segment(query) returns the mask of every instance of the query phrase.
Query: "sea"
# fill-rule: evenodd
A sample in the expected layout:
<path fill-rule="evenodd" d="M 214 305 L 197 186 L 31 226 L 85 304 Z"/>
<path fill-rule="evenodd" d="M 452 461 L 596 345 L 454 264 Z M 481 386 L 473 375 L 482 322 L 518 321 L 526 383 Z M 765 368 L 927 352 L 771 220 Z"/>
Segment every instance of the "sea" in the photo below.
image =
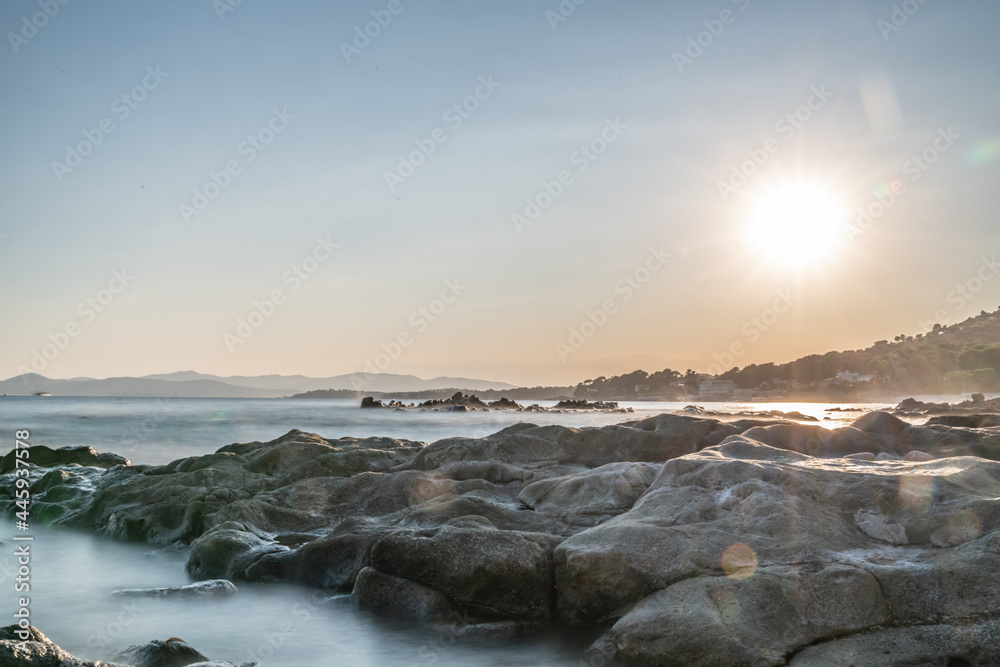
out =
<path fill-rule="evenodd" d="M 20 597 L 30 597 L 31 623 L 70 653 L 89 659 L 107 660 L 129 645 L 178 636 L 212 659 L 297 667 L 344 665 L 355 667 L 418 667 L 580 665 L 586 637 L 552 637 L 505 643 L 483 643 L 459 639 L 451 628 L 426 629 L 373 616 L 353 608 L 347 595 L 331 597 L 293 585 L 238 583 L 239 592 L 230 598 L 208 601 L 149 599 L 130 601 L 110 596 L 114 590 L 191 584 L 185 570 L 184 549 L 121 542 L 71 529 L 32 525 L 28 533 L 17 531 L 10 516 L 0 520 L 0 598 L 11 620 Z M 176 459 L 210 453 L 227 444 L 272 440 L 295 428 L 328 438 L 385 436 L 429 443 L 448 436 L 482 437 L 516 423 L 557 424 L 573 427 L 599 426 L 637 420 L 663 413 L 685 413 L 686 403 L 619 403 L 633 414 L 582 411 L 555 413 L 484 412 L 451 413 L 360 409 L 357 400 L 46 397 L 0 397 L 0 436 L 8 441 L 1 451 L 13 449 L 16 431 L 29 430 L 31 445 L 84 446 L 125 456 L 136 464 L 162 464 Z M 735 420 L 741 413 L 775 410 L 812 416 L 828 429 L 849 424 L 867 411 L 892 407 L 888 404 L 755 403 L 709 403 L 704 409 Z M 15 593 L 18 575 L 14 536 L 31 535 L 30 592 Z"/>

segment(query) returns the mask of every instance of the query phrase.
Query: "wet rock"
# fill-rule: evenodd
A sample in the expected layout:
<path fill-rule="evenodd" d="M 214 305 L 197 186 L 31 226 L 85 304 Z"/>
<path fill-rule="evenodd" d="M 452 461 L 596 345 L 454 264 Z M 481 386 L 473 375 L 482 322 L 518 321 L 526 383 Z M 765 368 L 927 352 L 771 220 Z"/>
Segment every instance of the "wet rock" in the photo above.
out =
<path fill-rule="evenodd" d="M 975 414 L 969 415 L 948 415 L 932 417 L 927 421 L 925 425 L 930 426 L 937 425 L 953 427 L 972 428 L 988 428 L 1000 426 L 1000 415 L 994 414 L 987 414 L 985 415 Z"/>
<path fill-rule="evenodd" d="M 546 479 L 529 484 L 522 489 L 518 497 L 523 503 L 537 512 L 592 523 L 609 518 L 630 509 L 652 482 L 660 468 L 661 464 L 641 463 L 612 463 L 577 474 Z"/>
<path fill-rule="evenodd" d="M 456 461 L 495 461 L 527 468 L 541 463 L 585 466 L 591 468 L 619 461 L 644 462 L 660 462 L 716 444 L 729 436 L 741 432 L 738 427 L 713 420 L 677 415 L 662 415 L 639 421 L 598 428 L 577 429 L 558 426 L 539 426 L 531 424 L 518 424 L 481 439 L 451 438 L 438 441 L 422 449 L 407 468 L 429 471 Z"/>
<path fill-rule="evenodd" d="M 866 465 L 842 459 L 821 459 L 735 436 L 720 445 L 667 462 L 651 486 L 630 511 L 565 540 L 554 550 L 558 612 L 568 624 L 584 627 L 615 622 L 611 635 L 624 657 L 664 664 L 780 664 L 785 656 L 815 642 L 881 626 L 957 621 L 995 614 L 993 601 L 1000 592 L 1000 463 L 973 458 L 942 459 L 921 463 L 887 461 Z"/>
<path fill-rule="evenodd" d="M 22 460 L 35 466 L 46 467 L 75 464 L 85 466 L 91 466 L 105 469 L 120 465 L 130 465 L 129 460 L 118 455 L 107 453 L 98 454 L 92 447 L 83 446 L 79 447 L 65 447 L 54 449 L 45 446 L 39 445 L 27 448 L 28 455 Z M 0 474 L 9 472 L 15 469 L 15 453 L 13 449 L 0 460 Z"/>
<path fill-rule="evenodd" d="M 1000 584 L 1000 462 L 1000 427 L 954 422 L 914 426 L 884 412 L 867 414 L 847 428 L 834 429 L 763 419 L 721 422 L 701 416 L 666 415 L 599 428 L 517 425 L 483 438 L 446 438 L 430 445 L 384 438 L 330 440 L 296 431 L 270 442 L 229 445 L 212 454 L 155 466 L 33 468 L 29 475 L 34 500 L 60 523 L 150 542 L 191 544 L 189 571 L 197 578 L 296 582 L 333 592 L 351 592 L 358 606 L 441 626 L 455 622 L 454 636 L 506 638 L 558 623 L 603 637 L 593 659 L 631 659 L 663 664 L 780 664 L 814 655 L 843 657 L 875 645 L 840 643 L 910 626 L 957 627 L 995 617 Z M 946 656 L 972 661 L 985 653 L 936 653 L 921 647 L 930 665 Z M 12 499 L 14 474 L 0 475 L 0 499 Z M 846 663 L 867 664 L 868 656 L 860 653 Z"/>
<path fill-rule="evenodd" d="M 491 527 L 447 525 L 435 531 L 424 534 L 412 531 L 399 531 L 383 537 L 372 550 L 372 566 L 381 572 L 413 581 L 440 592 L 482 618 L 536 620 L 549 618 L 553 594 L 551 553 L 555 541 L 549 535 L 498 530 Z"/>
<path fill-rule="evenodd" d="M 352 602 L 360 608 L 391 616 L 429 623 L 443 621 L 456 614 L 449 600 L 443 593 L 413 581 L 383 573 L 371 567 L 366 567 L 358 575 L 356 584 L 352 593 Z"/>
<path fill-rule="evenodd" d="M 0 628 L 0 665 L 16 667 L 128 667 L 132 666 L 96 661 L 88 661 L 74 657 L 53 643 L 43 634 L 32 626 L 27 629 L 28 639 L 23 639 L 19 633 L 26 632 L 15 625 Z"/>
<path fill-rule="evenodd" d="M 247 526 L 236 524 L 224 524 L 217 529 L 204 535 L 193 543 L 187 564 L 188 574 L 197 579 L 247 579 L 246 570 L 257 561 L 269 554 L 288 551 L 288 548 L 274 543 Z"/>
<path fill-rule="evenodd" d="M 208 658 L 179 638 L 171 638 L 162 641 L 155 640 L 143 645 L 134 645 L 117 654 L 116 659 L 126 661 L 135 667 L 187 667 L 192 664 L 211 662 Z"/>
<path fill-rule="evenodd" d="M 764 666 L 784 664 L 785 655 L 795 647 L 807 645 L 824 637 L 845 634 L 881 624 L 887 617 L 886 604 L 881 598 L 877 580 L 864 570 L 840 565 L 824 567 L 769 568 L 758 571 L 744 579 L 717 576 L 699 577 L 680 582 L 643 600 L 615 624 L 610 633 L 620 655 L 628 659 L 675 665 L 731 665 Z"/>
<path fill-rule="evenodd" d="M 118 590 L 111 593 L 112 597 L 137 598 L 172 598 L 195 599 L 215 599 L 227 597 L 237 592 L 236 586 L 227 580 L 208 580 L 184 586 L 147 589 L 128 589 Z"/>
<path fill-rule="evenodd" d="M 788 663 L 791 667 L 839 667 L 850 664 L 862 664 L 873 667 L 921 667 L 935 665 L 946 667 L 984 667 L 1000 664 L 1000 621 L 952 625 L 928 625 L 909 627 L 880 629 L 854 636 L 834 639 L 810 646 L 794 655 Z"/>

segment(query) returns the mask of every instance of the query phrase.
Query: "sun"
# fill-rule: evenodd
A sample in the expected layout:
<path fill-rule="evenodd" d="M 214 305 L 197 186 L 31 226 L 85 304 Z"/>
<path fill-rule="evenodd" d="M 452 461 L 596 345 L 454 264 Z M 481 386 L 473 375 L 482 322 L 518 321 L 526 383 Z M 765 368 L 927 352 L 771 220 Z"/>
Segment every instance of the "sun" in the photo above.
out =
<path fill-rule="evenodd" d="M 842 200 L 833 188 L 819 184 L 797 183 L 773 187 L 762 192 L 751 201 L 744 229 L 746 243 L 763 260 L 776 265 L 801 267 L 814 266 L 833 257 L 842 243 L 846 209 Z"/>

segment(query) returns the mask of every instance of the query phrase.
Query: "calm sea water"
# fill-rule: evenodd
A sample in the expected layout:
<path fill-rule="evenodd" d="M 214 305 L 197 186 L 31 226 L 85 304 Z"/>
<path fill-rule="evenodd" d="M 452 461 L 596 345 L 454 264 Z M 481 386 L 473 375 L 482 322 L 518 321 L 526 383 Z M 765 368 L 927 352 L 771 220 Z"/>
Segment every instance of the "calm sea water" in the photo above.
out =
<path fill-rule="evenodd" d="M 184 570 L 185 552 L 117 542 L 66 529 L 48 530 L 38 526 L 32 528 L 31 594 L 32 623 L 74 655 L 105 660 L 127 645 L 178 636 L 212 658 L 237 662 L 258 659 L 267 666 L 317 667 L 330 665 L 371 666 L 464 666 L 579 665 L 579 647 L 552 640 L 489 645 L 456 641 L 451 634 L 405 627 L 356 611 L 345 598 L 317 599 L 314 591 L 291 586 L 242 584 L 236 597 L 212 602 L 141 600 L 131 604 L 108 597 L 119 588 L 171 586 L 190 583 Z M 12 447 L 15 429 L 30 429 L 32 443 L 51 446 L 82 445 L 127 456 L 135 463 L 159 464 L 183 457 L 208 453 L 233 442 L 268 441 L 296 428 L 330 437 L 388 436 L 430 442 L 447 436 L 483 436 L 520 421 L 578 427 L 611 424 L 679 410 L 684 403 L 629 403 L 636 413 L 437 413 L 360 410 L 357 400 L 283 400 L 0 397 L 0 436 Z M 852 422 L 860 413 L 826 413 L 827 404 L 714 404 L 705 406 L 717 411 L 768 410 L 797 411 L 820 418 L 825 426 L 833 427 Z M 3 607 L 14 611 L 16 565 L 13 552 L 14 525 L 4 518 L 0 523 L 3 554 L 0 558 L 0 590 L 6 590 Z"/>
<path fill-rule="evenodd" d="M 205 454 L 232 443 L 272 440 L 295 428 L 329 438 L 383 436 L 430 442 L 450 436 L 481 437 L 525 420 L 539 425 L 556 424 L 577 427 L 613 424 L 681 410 L 687 403 L 643 402 L 620 404 L 635 409 L 635 414 L 575 412 L 553 413 L 483 412 L 462 413 L 360 410 L 358 400 L 284 399 L 204 399 L 25 397 L 1 397 L 0 402 L 0 423 L 9 430 L 30 429 L 33 443 L 52 447 L 90 445 L 100 452 L 112 452 L 128 457 L 133 463 L 160 464 L 183 457 Z M 807 403 L 710 403 L 705 408 L 728 413 L 769 410 L 796 411 L 825 420 L 822 424 L 832 427 L 852 422 L 860 413 L 825 413 L 832 404 Z M 881 404 L 860 406 L 867 410 L 886 406 Z M 546 407 L 555 402 L 539 402 Z"/>

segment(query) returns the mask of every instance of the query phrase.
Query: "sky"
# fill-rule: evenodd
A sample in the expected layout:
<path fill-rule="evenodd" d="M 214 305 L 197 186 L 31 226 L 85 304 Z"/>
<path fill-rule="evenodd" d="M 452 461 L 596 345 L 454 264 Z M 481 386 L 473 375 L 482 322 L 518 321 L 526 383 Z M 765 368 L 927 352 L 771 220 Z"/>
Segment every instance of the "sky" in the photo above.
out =
<path fill-rule="evenodd" d="M 847 349 L 965 319 L 1000 304 L 998 208 L 1000 201 L 1000 6 L 991 1 L 715 0 L 710 2 L 397 0 L 345 2 L 238 0 L 115 1 L 11 0 L 0 8 L 4 48 L 0 61 L 0 170 L 4 195 L 0 200 L 0 377 L 31 371 L 53 378 L 130 376 L 186 370 L 222 375 L 293 374 L 324 376 L 360 371 L 473 377 L 522 385 L 564 384 L 641 369 L 712 370 Z"/>

